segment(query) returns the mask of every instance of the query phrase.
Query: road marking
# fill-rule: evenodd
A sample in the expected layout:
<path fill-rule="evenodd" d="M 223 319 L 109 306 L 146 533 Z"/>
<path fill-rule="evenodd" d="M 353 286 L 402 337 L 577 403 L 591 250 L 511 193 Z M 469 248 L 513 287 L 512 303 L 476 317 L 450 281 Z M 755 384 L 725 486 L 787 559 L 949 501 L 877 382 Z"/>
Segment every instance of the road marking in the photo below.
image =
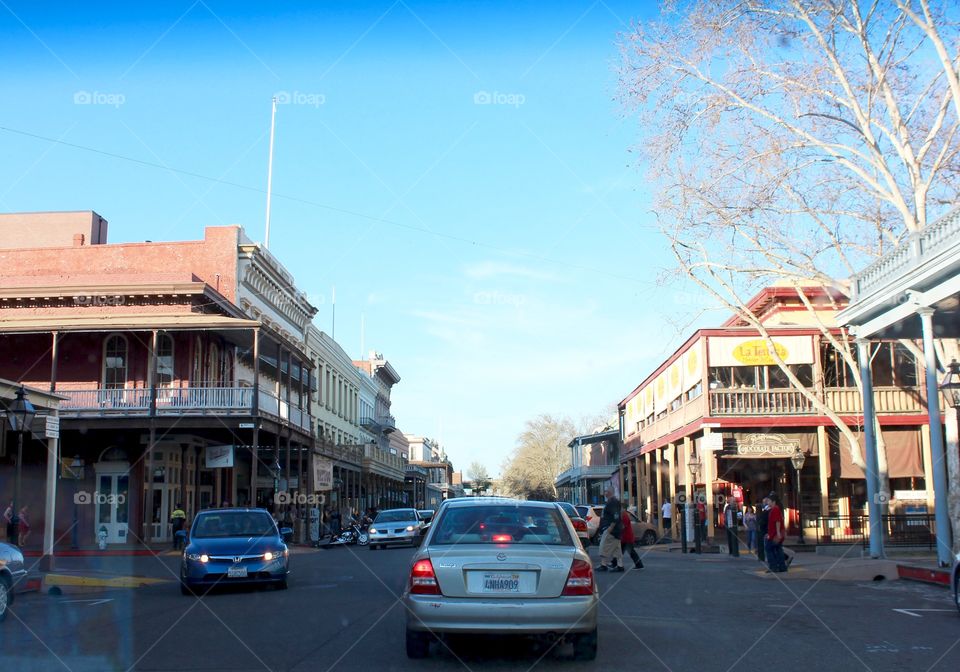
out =
<path fill-rule="evenodd" d="M 896 612 L 915 617 L 922 618 L 921 614 L 914 612 L 952 612 L 954 609 L 891 609 Z"/>
<path fill-rule="evenodd" d="M 61 604 L 80 603 L 86 603 L 90 606 L 95 606 L 107 603 L 114 601 L 113 598 L 106 598 L 104 599 L 97 599 L 75 600 L 70 600 L 60 601 Z"/>

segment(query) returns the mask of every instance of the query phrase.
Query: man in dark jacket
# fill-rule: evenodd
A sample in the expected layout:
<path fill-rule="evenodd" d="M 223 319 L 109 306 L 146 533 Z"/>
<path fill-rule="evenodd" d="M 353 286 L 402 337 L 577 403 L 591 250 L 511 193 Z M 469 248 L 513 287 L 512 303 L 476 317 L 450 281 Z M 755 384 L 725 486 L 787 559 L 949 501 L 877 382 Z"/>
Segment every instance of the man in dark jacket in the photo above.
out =
<path fill-rule="evenodd" d="M 756 528 L 758 533 L 757 556 L 759 562 L 766 562 L 764 537 L 768 528 L 769 510 L 770 503 L 766 496 L 758 507 L 758 512 L 756 518 Z"/>
<path fill-rule="evenodd" d="M 611 487 L 607 487 L 604 492 L 606 501 L 601 518 L 599 529 L 601 534 L 600 551 L 600 564 L 597 571 L 624 571 L 622 564 L 622 552 L 620 541 L 622 527 L 621 518 L 621 506 L 619 500 L 615 497 Z"/>

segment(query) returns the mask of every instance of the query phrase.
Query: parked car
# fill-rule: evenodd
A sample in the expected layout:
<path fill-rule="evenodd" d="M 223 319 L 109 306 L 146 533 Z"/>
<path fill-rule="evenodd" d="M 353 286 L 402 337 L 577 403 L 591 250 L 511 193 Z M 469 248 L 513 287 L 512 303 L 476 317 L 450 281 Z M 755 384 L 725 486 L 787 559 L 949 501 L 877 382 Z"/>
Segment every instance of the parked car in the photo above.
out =
<path fill-rule="evenodd" d="M 401 544 L 418 545 L 422 540 L 423 523 L 416 508 L 381 510 L 368 530 L 370 551 L 390 545 Z"/>
<path fill-rule="evenodd" d="M 567 515 L 570 519 L 579 538 L 584 547 L 590 546 L 590 537 L 586 520 L 581 515 L 577 508 L 567 502 L 558 502 L 561 508 Z"/>
<path fill-rule="evenodd" d="M 453 635 L 543 635 L 572 641 L 575 659 L 590 660 L 596 657 L 598 596 L 591 559 L 576 538 L 572 524 L 557 503 L 469 497 L 445 500 L 420 549 L 412 559 L 409 580 L 402 598 L 406 608 L 406 652 L 409 658 L 426 658 L 433 638 Z"/>
<path fill-rule="evenodd" d="M 4 620 L 14 600 L 14 586 L 27 574 L 22 553 L 16 546 L 0 542 L 0 623 Z"/>
<path fill-rule="evenodd" d="M 181 592 L 186 595 L 193 594 L 195 589 L 234 584 L 272 584 L 284 590 L 287 586 L 289 567 L 289 551 L 285 541 L 293 534 L 289 528 L 280 528 L 266 509 L 224 508 L 201 511 L 194 519 L 182 557 L 180 576 Z"/>
<path fill-rule="evenodd" d="M 652 524 L 640 520 L 633 512 L 628 511 L 635 538 L 638 544 L 647 545 L 655 544 L 658 538 L 658 533 L 656 528 Z M 599 523 L 602 516 L 603 506 L 577 506 L 578 511 L 587 513 L 586 519 L 591 542 L 599 543 L 598 531 L 599 527 Z"/>

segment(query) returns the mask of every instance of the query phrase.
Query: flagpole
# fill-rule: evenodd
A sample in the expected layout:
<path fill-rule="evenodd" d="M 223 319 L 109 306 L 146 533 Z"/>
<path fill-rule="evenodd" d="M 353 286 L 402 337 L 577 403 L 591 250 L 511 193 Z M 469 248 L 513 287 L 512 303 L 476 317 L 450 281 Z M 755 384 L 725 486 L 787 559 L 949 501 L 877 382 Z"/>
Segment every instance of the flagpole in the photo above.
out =
<path fill-rule="evenodd" d="M 269 248 L 271 210 L 272 178 L 274 147 L 275 120 L 277 108 L 277 96 L 272 97 L 272 105 L 270 135 L 268 167 L 267 197 L 266 206 L 266 219 L 265 228 L 264 247 Z"/>

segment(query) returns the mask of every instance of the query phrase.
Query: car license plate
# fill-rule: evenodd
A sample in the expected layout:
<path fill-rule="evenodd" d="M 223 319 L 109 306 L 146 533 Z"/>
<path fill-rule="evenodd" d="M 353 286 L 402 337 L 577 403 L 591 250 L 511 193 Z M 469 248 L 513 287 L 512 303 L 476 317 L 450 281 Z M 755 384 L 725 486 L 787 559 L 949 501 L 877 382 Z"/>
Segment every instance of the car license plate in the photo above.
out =
<path fill-rule="evenodd" d="M 246 567 L 242 566 L 233 566 L 228 569 L 227 574 L 228 578 L 246 578 L 248 575 L 248 571 Z"/>
<path fill-rule="evenodd" d="M 520 592 L 520 575 L 516 573 L 483 573 L 482 593 L 515 593 Z"/>

